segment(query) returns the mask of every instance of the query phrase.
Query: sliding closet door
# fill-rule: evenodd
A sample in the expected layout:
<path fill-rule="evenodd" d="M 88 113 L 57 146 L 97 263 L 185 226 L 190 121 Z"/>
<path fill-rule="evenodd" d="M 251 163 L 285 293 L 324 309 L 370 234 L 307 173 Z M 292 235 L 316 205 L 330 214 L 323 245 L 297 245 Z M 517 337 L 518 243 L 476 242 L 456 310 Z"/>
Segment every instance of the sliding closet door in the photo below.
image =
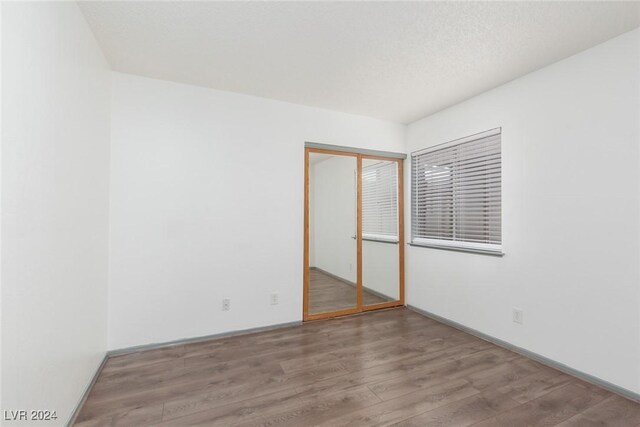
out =
<path fill-rule="evenodd" d="M 402 192 L 401 187 L 401 162 L 394 160 L 388 160 L 381 158 L 362 157 L 362 281 L 363 303 L 366 309 L 387 307 L 396 305 L 402 299 L 401 290 L 402 286 L 401 231 Z"/>
<path fill-rule="evenodd" d="M 402 158 L 380 157 L 360 153 L 308 147 L 305 151 L 305 231 L 304 272 L 304 301 L 303 320 L 315 320 L 404 304 L 404 264 Z"/>
<path fill-rule="evenodd" d="M 358 242 L 357 238 L 358 218 L 358 157 L 354 155 L 319 152 L 308 152 L 308 159 L 308 279 L 307 297 L 308 301 L 308 315 L 315 317 L 344 314 L 357 311 L 359 305 L 358 290 Z"/>

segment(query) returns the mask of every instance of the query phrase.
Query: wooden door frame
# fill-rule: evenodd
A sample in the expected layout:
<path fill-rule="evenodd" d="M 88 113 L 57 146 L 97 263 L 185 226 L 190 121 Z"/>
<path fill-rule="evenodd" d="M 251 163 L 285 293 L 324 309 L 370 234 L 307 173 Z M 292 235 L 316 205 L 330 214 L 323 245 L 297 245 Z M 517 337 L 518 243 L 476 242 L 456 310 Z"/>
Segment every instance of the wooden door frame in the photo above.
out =
<path fill-rule="evenodd" d="M 304 244 L 303 267 L 303 320 L 307 321 L 324 319 L 342 316 L 380 309 L 401 306 L 405 305 L 404 278 L 405 271 L 404 260 L 404 182 L 403 159 L 365 154 L 355 152 L 305 147 L 304 160 Z M 357 203 L 356 218 L 357 274 L 356 291 L 356 307 L 352 308 L 313 314 L 309 313 L 309 245 L 310 241 L 309 232 L 309 158 L 311 153 L 328 154 L 342 156 L 355 157 L 357 162 L 356 175 L 356 199 Z M 362 260 L 362 159 L 374 159 L 397 162 L 398 186 L 398 193 L 399 275 L 400 299 L 366 306 L 363 305 Z"/>

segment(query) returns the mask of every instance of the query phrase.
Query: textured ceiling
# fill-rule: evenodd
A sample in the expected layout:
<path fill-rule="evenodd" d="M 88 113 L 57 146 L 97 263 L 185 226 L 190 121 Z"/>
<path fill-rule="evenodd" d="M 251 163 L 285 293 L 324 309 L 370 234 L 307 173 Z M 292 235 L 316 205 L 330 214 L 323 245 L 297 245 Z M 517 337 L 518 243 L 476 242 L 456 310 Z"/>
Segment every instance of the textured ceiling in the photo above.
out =
<path fill-rule="evenodd" d="M 156 78 L 181 82 L 406 123 L 420 118 L 640 26 L 640 3 L 636 2 L 130 2 L 108 2 L 92 1 L 79 4 L 114 70 Z"/>

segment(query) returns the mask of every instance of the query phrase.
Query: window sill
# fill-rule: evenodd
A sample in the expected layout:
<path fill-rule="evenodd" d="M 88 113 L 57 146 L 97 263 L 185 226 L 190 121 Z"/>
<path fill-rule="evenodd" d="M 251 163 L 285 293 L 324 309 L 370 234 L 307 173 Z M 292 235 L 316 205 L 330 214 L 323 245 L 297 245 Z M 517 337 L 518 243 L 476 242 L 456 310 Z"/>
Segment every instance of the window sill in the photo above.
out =
<path fill-rule="evenodd" d="M 400 241 L 395 238 L 386 236 L 368 235 L 363 235 L 362 240 L 365 241 L 384 243 L 394 244 L 398 244 L 399 242 Z M 357 239 L 357 237 L 352 235 L 352 239 Z"/>
<path fill-rule="evenodd" d="M 409 246 L 426 248 L 439 249 L 451 251 L 471 253 L 491 256 L 502 257 L 505 255 L 502 250 L 486 249 L 467 247 L 456 246 L 450 245 L 442 245 L 434 243 L 417 243 L 413 242 L 408 244 Z"/>
<path fill-rule="evenodd" d="M 376 242 L 381 243 L 392 244 L 396 244 L 396 246 L 399 242 L 397 240 L 393 240 L 378 238 L 368 237 L 364 237 L 363 235 L 362 240 L 365 241 Z"/>

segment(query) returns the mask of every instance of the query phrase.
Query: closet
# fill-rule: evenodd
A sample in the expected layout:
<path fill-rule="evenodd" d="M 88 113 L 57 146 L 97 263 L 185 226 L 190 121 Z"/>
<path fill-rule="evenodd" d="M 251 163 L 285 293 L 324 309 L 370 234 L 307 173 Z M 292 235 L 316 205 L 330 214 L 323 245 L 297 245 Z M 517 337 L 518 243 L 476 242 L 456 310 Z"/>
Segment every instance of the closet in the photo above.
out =
<path fill-rule="evenodd" d="M 404 277 L 403 168 L 404 154 L 372 151 L 307 142 L 305 149 L 304 272 L 303 319 L 309 321 L 404 305 Z"/>

